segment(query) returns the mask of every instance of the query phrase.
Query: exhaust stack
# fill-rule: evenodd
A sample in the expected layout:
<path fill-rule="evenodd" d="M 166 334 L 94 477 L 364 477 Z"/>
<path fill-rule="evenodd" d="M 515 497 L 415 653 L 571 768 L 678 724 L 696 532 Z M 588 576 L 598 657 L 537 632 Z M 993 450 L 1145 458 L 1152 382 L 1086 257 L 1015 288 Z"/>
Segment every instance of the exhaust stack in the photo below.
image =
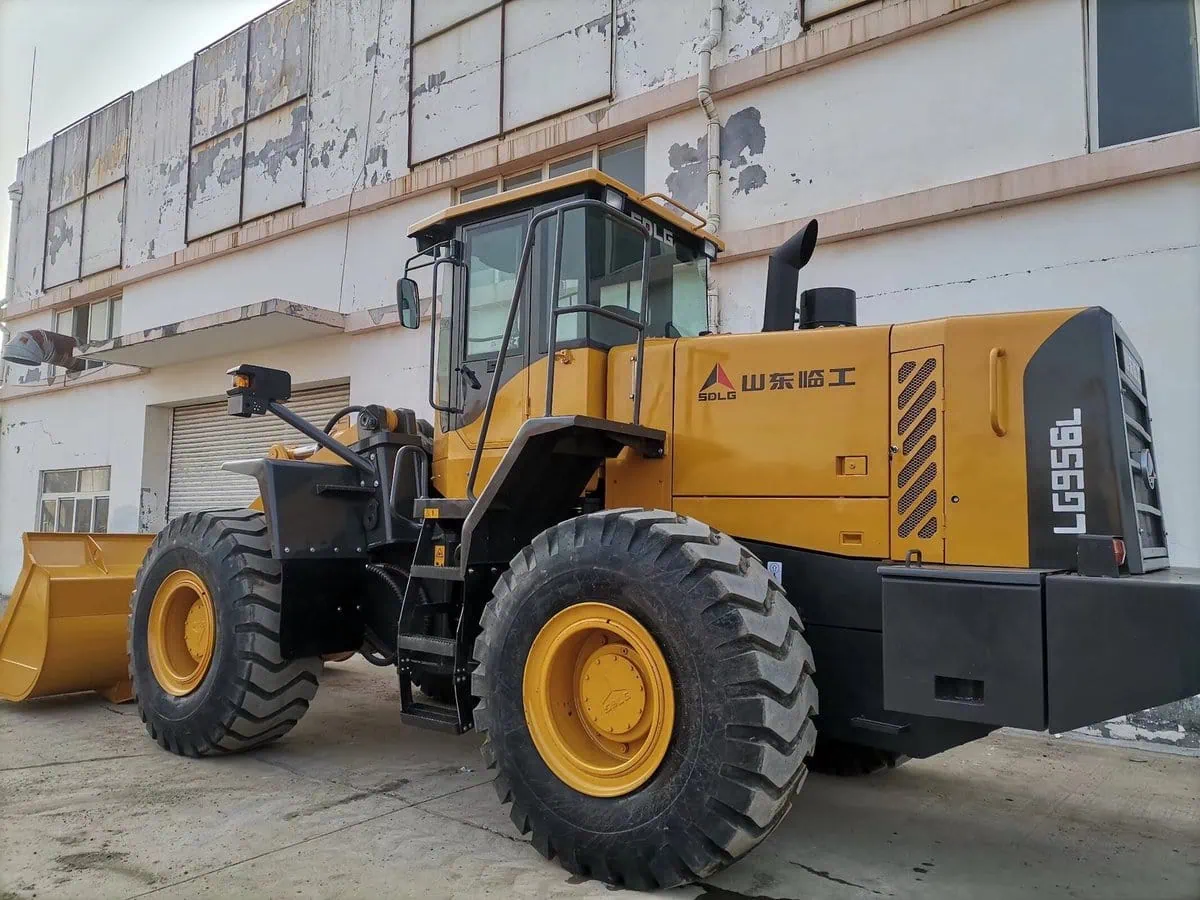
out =
<path fill-rule="evenodd" d="M 802 230 L 774 250 L 769 259 L 765 294 L 763 332 L 792 331 L 796 325 L 798 273 L 810 260 L 815 249 L 818 236 L 818 226 L 815 218 Z"/>

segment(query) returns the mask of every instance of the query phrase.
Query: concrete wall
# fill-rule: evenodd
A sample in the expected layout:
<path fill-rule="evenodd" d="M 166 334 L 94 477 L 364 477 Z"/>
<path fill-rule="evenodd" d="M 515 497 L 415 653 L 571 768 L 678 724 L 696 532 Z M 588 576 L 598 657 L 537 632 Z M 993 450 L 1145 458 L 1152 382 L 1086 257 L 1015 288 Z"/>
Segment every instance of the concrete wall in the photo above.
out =
<path fill-rule="evenodd" d="M 377 211 L 308 230 L 288 238 L 189 266 L 129 286 L 123 293 L 123 332 L 132 333 L 160 325 L 167 321 L 179 321 L 275 297 L 325 309 L 348 312 L 386 307 L 395 304 L 395 282 L 403 273 L 404 261 L 416 251 L 415 243 L 405 235 L 410 224 L 450 204 L 450 192 L 442 189 Z"/>
<path fill-rule="evenodd" d="M 12 300 L 26 302 L 42 293 L 43 254 L 48 250 L 47 286 L 63 284 L 115 265 L 133 266 L 174 253 L 196 239 L 300 202 L 312 206 L 403 177 L 410 171 L 409 143 L 417 160 L 426 160 L 592 102 L 630 98 L 695 73 L 696 47 L 706 32 L 709 0 L 509 0 L 504 7 L 463 23 L 462 19 L 491 5 L 474 1 L 418 5 L 412 76 L 409 72 L 411 0 L 295 0 L 197 55 L 193 113 L 193 65 L 187 64 L 134 92 L 128 143 L 128 188 L 89 198 L 86 235 L 79 201 L 52 212 L 48 243 L 46 206 L 49 145 L 33 150 L 18 174 L 26 196 L 14 229 L 19 257 Z M 796 0 L 729 0 L 725 40 L 712 56 L 716 66 L 762 52 L 801 34 Z M 59 137 L 55 165 L 62 175 L 54 206 L 82 191 L 87 129 L 77 128 Z M 501 18 L 505 36 L 503 79 L 500 75 Z M 413 80 L 413 122 L 408 117 L 410 76 Z M 243 117 L 260 117 L 238 130 Z"/>
<path fill-rule="evenodd" d="M 1070 0 L 1035 0 L 1009 4 L 948 26 L 722 100 L 722 230 L 737 230 L 1085 153 L 1088 145 L 1079 6 Z M 647 190 L 664 190 L 691 208 L 705 208 L 707 157 L 704 115 L 697 109 L 651 124 L 647 142 Z"/>

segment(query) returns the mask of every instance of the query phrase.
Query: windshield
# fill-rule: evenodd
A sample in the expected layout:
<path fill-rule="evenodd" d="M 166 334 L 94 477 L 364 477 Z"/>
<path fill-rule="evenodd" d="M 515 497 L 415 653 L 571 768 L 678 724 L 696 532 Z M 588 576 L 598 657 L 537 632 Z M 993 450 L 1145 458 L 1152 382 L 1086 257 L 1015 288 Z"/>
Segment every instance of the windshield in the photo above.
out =
<path fill-rule="evenodd" d="M 641 314 L 643 234 L 596 209 L 575 209 L 565 213 L 562 258 L 556 303 L 561 307 L 588 304 L 637 317 Z M 651 243 L 646 337 L 694 337 L 707 328 L 707 259 L 687 247 L 656 237 Z M 633 342 L 637 333 L 623 324 L 596 316 L 576 315 L 559 317 L 557 336 L 558 344 L 585 338 L 591 343 L 607 347 Z M 553 252 L 545 253 L 545 283 L 552 281 Z M 539 226 L 546 229 L 544 246 L 553 247 L 552 221 Z"/>

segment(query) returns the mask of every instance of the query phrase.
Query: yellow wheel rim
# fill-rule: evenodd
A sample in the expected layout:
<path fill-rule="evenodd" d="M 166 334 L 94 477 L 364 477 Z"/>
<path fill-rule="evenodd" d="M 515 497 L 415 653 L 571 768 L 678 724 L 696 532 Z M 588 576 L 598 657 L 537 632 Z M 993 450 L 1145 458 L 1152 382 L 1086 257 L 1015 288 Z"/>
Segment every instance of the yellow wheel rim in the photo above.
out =
<path fill-rule="evenodd" d="M 565 609 L 549 620 L 535 638 L 526 661 L 523 679 L 523 699 L 526 721 L 535 746 L 548 767 L 560 780 L 579 792 L 596 797 L 618 797 L 636 790 L 654 774 L 666 755 L 674 724 L 674 698 L 669 668 L 657 644 L 644 626 L 629 614 L 602 602 L 584 602 Z"/>
<path fill-rule="evenodd" d="M 194 691 L 204 678 L 211 664 L 215 640 L 215 619 L 211 597 L 202 579 L 190 570 L 181 569 L 173 572 L 161 583 L 152 601 L 148 625 L 148 647 L 151 669 L 157 681 L 164 691 L 175 696 L 185 696 Z"/>

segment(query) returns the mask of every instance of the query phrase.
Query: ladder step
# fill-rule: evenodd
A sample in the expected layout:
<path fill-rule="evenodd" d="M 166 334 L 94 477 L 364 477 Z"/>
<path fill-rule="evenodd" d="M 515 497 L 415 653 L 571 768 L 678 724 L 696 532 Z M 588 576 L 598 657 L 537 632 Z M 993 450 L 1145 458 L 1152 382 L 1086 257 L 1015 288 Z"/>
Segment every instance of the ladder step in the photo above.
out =
<path fill-rule="evenodd" d="M 442 580 L 459 581 L 463 580 L 462 574 L 457 566 L 444 566 L 414 565 L 410 568 L 410 578 L 422 578 L 434 580 Z"/>
<path fill-rule="evenodd" d="M 401 712 L 401 722 L 415 726 L 455 734 L 461 734 L 469 729 L 461 724 L 456 710 L 450 707 L 418 702 L 414 702 L 407 711 Z"/>
<path fill-rule="evenodd" d="M 450 638 L 415 634 L 402 634 L 398 636 L 397 649 L 418 652 L 447 659 L 454 659 L 456 642 L 454 638 Z"/>

